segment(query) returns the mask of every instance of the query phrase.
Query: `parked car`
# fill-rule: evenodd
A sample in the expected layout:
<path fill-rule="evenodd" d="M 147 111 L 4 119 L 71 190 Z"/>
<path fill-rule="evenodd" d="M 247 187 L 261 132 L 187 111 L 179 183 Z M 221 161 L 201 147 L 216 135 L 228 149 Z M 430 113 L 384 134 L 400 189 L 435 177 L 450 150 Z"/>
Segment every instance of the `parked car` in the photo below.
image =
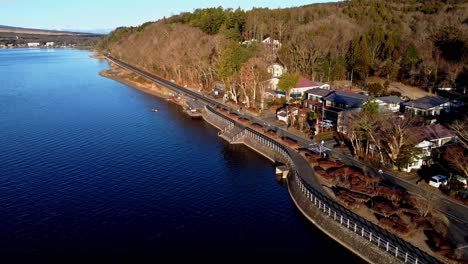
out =
<path fill-rule="evenodd" d="M 443 175 L 435 175 L 437 176 L 432 176 L 429 181 L 429 185 L 430 185 L 434 187 L 438 188 L 442 185 L 446 185 L 448 181 L 447 182 L 447 177 Z"/>

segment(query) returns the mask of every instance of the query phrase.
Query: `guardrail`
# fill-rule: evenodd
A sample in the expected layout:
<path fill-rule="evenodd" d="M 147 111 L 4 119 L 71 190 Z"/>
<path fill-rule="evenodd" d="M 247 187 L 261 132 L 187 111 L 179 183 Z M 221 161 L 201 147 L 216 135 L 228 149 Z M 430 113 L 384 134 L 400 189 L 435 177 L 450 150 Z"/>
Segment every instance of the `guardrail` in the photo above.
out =
<path fill-rule="evenodd" d="M 358 235 L 364 240 L 376 245 L 380 249 L 407 263 L 412 263 L 416 264 L 423 263 L 440 263 L 436 259 L 424 252 L 392 234 L 361 217 L 334 201 L 320 193 L 311 186 L 301 177 L 299 172 L 295 166 L 288 149 L 278 142 L 248 127 L 245 127 L 245 135 L 249 136 L 273 149 L 281 155 L 287 162 L 292 172 L 293 177 L 305 198 L 306 198 L 326 216 L 338 223 L 342 226 Z M 206 108 L 207 112 L 227 121 L 237 123 L 232 119 L 223 115 L 207 105 Z"/>

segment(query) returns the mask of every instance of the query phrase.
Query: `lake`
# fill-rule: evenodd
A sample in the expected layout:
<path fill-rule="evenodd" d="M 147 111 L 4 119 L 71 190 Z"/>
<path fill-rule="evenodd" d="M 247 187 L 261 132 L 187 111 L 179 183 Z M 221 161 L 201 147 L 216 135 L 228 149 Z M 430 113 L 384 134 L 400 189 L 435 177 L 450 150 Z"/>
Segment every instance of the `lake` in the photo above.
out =
<path fill-rule="evenodd" d="M 244 146 L 232 146 L 217 137 L 217 130 L 202 120 L 193 120 L 184 114 L 179 106 L 98 75 L 99 71 L 109 68 L 107 61 L 90 59 L 91 52 L 71 49 L 2 49 L 0 53 L 0 251 L 3 256 L 183 256 L 252 256 L 263 257 L 286 256 L 294 258 L 326 259 L 330 262 L 360 262 L 359 259 L 315 228 L 296 208 L 289 196 L 287 186 L 275 180 L 274 166 L 271 162 Z M 159 108 L 159 113 L 150 112 L 150 108 Z"/>

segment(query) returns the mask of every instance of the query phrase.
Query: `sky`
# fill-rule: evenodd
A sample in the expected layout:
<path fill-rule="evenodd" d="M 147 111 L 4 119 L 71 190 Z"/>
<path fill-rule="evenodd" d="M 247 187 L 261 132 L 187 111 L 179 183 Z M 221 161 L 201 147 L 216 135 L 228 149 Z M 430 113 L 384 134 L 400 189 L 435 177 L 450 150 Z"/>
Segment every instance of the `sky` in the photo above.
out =
<path fill-rule="evenodd" d="M 241 8 L 247 11 L 253 7 L 284 8 L 322 2 L 332 2 L 337 0 L 197 0 L 100 0 L 0 0 L 0 25 L 32 28 L 66 30 L 76 30 L 93 32 L 108 31 L 120 26 L 136 26 L 148 21 L 152 21 L 178 14 L 182 12 L 190 12 L 197 8 L 220 7 L 227 8 Z"/>

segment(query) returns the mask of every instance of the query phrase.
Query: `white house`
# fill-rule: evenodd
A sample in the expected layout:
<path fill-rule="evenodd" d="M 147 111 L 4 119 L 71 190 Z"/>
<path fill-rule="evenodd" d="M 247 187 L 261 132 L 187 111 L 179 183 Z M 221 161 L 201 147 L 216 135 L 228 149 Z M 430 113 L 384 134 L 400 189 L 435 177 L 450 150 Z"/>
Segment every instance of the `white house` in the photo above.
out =
<path fill-rule="evenodd" d="M 281 64 L 277 63 L 274 63 L 269 66 L 268 66 L 267 70 L 271 75 L 272 73 L 272 77 L 275 78 L 281 77 L 285 70 L 283 66 Z"/>
<path fill-rule="evenodd" d="M 290 96 L 293 98 L 297 98 L 302 97 L 304 93 L 308 90 L 316 88 L 326 89 L 328 90 L 330 89 L 330 85 L 328 84 L 317 82 L 312 81 L 305 78 L 301 76 L 298 81 L 296 87 L 291 89 Z"/>
<path fill-rule="evenodd" d="M 450 104 L 449 100 L 441 97 L 433 96 L 427 96 L 411 101 L 407 102 L 403 104 L 405 111 L 413 113 L 414 115 L 427 116 L 434 116 L 439 115 L 444 112 L 449 112 L 450 108 Z"/>
<path fill-rule="evenodd" d="M 402 102 L 403 104 L 403 100 L 397 96 L 386 96 L 384 97 L 379 97 L 375 98 L 375 100 L 379 105 L 379 112 L 396 112 L 400 111 L 400 106 Z"/>
<path fill-rule="evenodd" d="M 418 143 L 414 147 L 421 149 L 421 154 L 413 158 L 413 162 L 407 166 L 404 170 L 409 172 L 413 169 L 419 169 L 423 165 L 431 160 L 432 149 L 440 147 L 456 138 L 456 136 L 454 132 L 439 124 L 434 124 L 436 125 L 431 125 L 420 127 L 415 128 L 413 134 L 416 138 Z"/>
<path fill-rule="evenodd" d="M 31 47 L 39 47 L 40 45 L 40 43 L 38 42 L 31 42 L 26 44 L 28 45 L 26 46 Z"/>
<path fill-rule="evenodd" d="M 56 44 L 53 42 L 46 42 L 45 46 L 48 47 L 52 47 Z"/>
<path fill-rule="evenodd" d="M 286 123 L 288 123 L 288 119 L 290 115 L 297 116 L 298 114 L 298 108 L 296 107 L 290 107 L 292 108 L 287 107 L 283 107 L 283 108 L 278 109 L 276 115 L 277 113 L 277 119 Z"/>
<path fill-rule="evenodd" d="M 270 37 L 267 38 L 262 41 L 262 43 L 267 45 L 273 48 L 273 49 L 277 49 L 281 48 L 281 44 L 282 45 L 280 41 L 275 39 L 273 39 Z"/>

